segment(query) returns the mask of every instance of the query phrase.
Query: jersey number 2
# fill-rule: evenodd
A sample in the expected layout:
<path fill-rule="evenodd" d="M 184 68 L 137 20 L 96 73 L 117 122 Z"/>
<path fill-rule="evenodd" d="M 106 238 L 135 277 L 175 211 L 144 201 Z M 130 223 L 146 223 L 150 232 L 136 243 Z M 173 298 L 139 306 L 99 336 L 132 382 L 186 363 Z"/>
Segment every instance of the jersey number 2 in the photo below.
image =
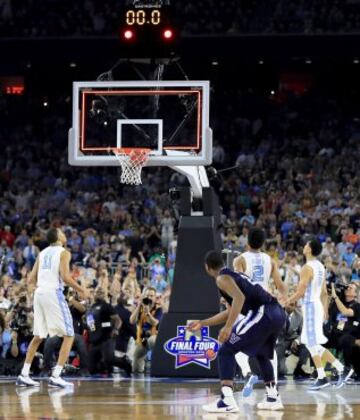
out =
<path fill-rule="evenodd" d="M 265 281 L 264 280 L 264 267 L 261 265 L 255 265 L 253 269 L 253 281 L 257 283 Z"/>

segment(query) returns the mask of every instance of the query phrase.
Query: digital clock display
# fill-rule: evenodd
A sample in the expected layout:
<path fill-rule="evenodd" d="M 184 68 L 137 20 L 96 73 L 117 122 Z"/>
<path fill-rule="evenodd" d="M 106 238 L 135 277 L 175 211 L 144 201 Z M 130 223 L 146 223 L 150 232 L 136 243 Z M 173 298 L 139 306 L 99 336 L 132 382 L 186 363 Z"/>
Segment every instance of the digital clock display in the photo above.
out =
<path fill-rule="evenodd" d="M 162 14 L 160 9 L 137 9 L 133 10 L 127 10 L 125 16 L 125 21 L 128 26 L 132 26 L 136 25 L 140 26 L 147 25 L 152 25 L 156 26 L 162 24 Z"/>

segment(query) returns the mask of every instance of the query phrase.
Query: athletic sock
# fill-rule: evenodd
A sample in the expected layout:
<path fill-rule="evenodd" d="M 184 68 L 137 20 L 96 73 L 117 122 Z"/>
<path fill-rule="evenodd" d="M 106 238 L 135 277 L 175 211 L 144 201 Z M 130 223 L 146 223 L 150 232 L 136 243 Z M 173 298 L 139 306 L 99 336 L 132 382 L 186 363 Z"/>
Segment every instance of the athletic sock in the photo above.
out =
<path fill-rule="evenodd" d="M 64 366 L 56 365 L 54 369 L 53 370 L 52 375 L 53 377 L 58 378 L 60 375 L 62 371 L 63 367 Z"/>
<path fill-rule="evenodd" d="M 221 387 L 221 395 L 223 399 L 226 398 L 230 397 L 233 398 L 233 388 L 231 386 L 225 385 Z"/>
<path fill-rule="evenodd" d="M 337 359 L 335 359 L 335 360 L 332 364 L 333 367 L 340 373 L 342 373 L 344 369 L 344 365 Z"/>
<path fill-rule="evenodd" d="M 251 372 L 249 364 L 249 357 L 245 354 L 241 352 L 240 352 L 235 355 L 235 357 L 236 361 L 240 368 L 243 376 L 244 378 Z"/>
<path fill-rule="evenodd" d="M 318 379 L 320 379 L 320 380 L 325 378 L 326 377 L 324 368 L 322 366 L 321 368 L 317 368 L 317 371 Z"/>
<path fill-rule="evenodd" d="M 27 377 L 25 376 L 29 376 L 30 369 L 31 365 L 30 363 L 24 363 L 24 365 L 21 372 L 21 375 Z"/>

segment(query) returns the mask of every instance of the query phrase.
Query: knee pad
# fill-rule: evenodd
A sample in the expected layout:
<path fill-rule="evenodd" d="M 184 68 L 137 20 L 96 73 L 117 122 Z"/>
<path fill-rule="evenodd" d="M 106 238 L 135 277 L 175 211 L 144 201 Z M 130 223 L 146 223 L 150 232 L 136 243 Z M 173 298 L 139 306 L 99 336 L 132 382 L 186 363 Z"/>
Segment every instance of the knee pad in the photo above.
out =
<path fill-rule="evenodd" d="M 316 345 L 312 346 L 307 346 L 307 348 L 312 357 L 315 356 L 323 357 L 322 356 L 323 352 L 324 354 L 325 348 L 323 346 L 319 345 Z"/>

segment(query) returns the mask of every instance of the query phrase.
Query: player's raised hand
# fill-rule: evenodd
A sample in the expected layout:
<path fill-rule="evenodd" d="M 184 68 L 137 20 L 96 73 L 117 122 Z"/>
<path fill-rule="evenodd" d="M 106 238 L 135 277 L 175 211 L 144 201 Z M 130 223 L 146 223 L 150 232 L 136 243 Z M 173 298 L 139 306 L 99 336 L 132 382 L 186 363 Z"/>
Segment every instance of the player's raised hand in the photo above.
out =
<path fill-rule="evenodd" d="M 219 333 L 218 340 L 221 344 L 222 343 L 226 342 L 229 338 L 231 334 L 232 328 L 224 326 L 220 331 Z"/>
<path fill-rule="evenodd" d="M 191 331 L 197 331 L 201 329 L 202 325 L 200 320 L 195 320 L 191 322 L 187 325 L 187 329 L 189 329 Z"/>

